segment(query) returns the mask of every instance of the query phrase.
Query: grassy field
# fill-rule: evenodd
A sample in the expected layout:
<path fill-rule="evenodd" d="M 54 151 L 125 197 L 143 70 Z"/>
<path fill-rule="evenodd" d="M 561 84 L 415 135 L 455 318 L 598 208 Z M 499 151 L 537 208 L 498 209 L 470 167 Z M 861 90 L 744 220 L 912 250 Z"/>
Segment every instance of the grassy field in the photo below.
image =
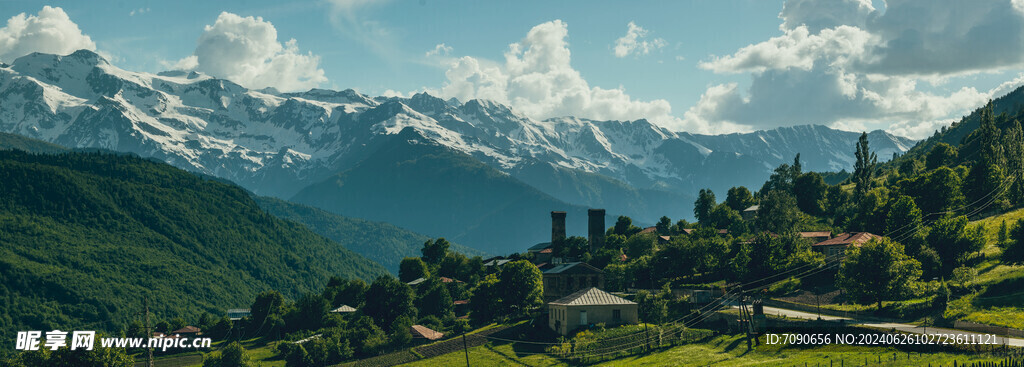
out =
<path fill-rule="evenodd" d="M 747 351 L 744 339 L 740 336 L 720 336 L 706 343 L 686 345 L 637 356 L 621 358 L 596 364 L 599 366 L 744 366 L 759 365 L 779 366 L 828 365 L 832 362 L 837 366 L 842 364 L 861 365 L 867 360 L 871 366 L 899 366 L 916 365 L 951 366 L 955 359 L 960 366 L 965 362 L 994 361 L 998 358 L 979 355 L 938 353 L 930 354 L 907 353 L 888 348 L 872 347 L 838 346 L 833 345 L 807 348 L 797 348 L 774 346 L 761 346 L 752 351 Z M 513 344 L 478 346 L 469 350 L 470 366 L 565 366 L 566 364 L 549 356 L 519 353 Z M 404 366 L 420 366 L 425 367 L 466 365 L 466 356 L 462 353 L 454 353 L 416 362 Z"/>
<path fill-rule="evenodd" d="M 950 303 L 953 308 L 951 313 L 963 320 L 1000 326 L 1024 329 L 1024 265 L 1007 265 L 997 261 L 1000 250 L 997 245 L 999 228 L 1004 220 L 1011 229 L 1018 220 L 1024 219 L 1024 208 L 972 222 L 975 225 L 980 225 L 984 228 L 986 239 L 986 246 L 983 251 L 988 259 L 978 267 L 978 275 L 971 284 L 977 292 Z"/>

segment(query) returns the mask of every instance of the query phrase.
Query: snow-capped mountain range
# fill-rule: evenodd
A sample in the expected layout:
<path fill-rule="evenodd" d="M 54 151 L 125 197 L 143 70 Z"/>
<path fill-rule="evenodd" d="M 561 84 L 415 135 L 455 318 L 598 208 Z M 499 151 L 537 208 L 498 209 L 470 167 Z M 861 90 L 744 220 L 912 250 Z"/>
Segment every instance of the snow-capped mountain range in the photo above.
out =
<path fill-rule="evenodd" d="M 356 165 L 386 138 L 408 128 L 432 142 L 460 151 L 570 204 L 600 206 L 610 202 L 599 194 L 567 195 L 548 185 L 550 171 L 587 175 L 638 191 L 670 192 L 688 197 L 704 186 L 723 192 L 730 186 L 742 184 L 758 188 L 774 167 L 800 153 L 806 170 L 834 170 L 852 168 L 854 144 L 859 134 L 817 126 L 801 126 L 749 133 L 709 136 L 669 131 L 645 120 L 627 121 L 596 121 L 573 117 L 533 120 L 507 106 L 484 100 L 445 100 L 423 93 L 407 98 L 370 97 L 351 90 L 338 91 L 316 89 L 299 93 L 282 93 L 272 90 L 251 90 L 229 81 L 191 72 L 142 73 L 122 70 L 91 51 L 81 50 L 67 56 L 33 53 L 0 67 L 0 130 L 77 148 L 102 148 L 156 158 L 185 169 L 229 179 L 259 194 L 288 198 L 304 187 Z M 884 159 L 910 148 L 914 141 L 876 130 L 868 135 L 873 149 Z M 639 213 L 643 209 L 608 211 L 638 216 L 647 222 L 665 214 L 688 216 L 690 200 L 672 213 Z"/>

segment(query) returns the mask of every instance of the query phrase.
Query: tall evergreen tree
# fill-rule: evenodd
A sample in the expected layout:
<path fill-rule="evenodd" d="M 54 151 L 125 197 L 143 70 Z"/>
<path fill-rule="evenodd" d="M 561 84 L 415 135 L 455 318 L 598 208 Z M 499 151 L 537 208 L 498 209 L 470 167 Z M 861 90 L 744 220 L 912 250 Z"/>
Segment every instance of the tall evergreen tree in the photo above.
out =
<path fill-rule="evenodd" d="M 855 184 L 855 199 L 860 200 L 870 188 L 874 174 L 874 170 L 877 163 L 877 158 L 876 154 L 870 151 L 867 133 L 865 131 L 860 137 L 856 146 L 855 156 L 856 160 L 854 170 L 852 177 Z"/>

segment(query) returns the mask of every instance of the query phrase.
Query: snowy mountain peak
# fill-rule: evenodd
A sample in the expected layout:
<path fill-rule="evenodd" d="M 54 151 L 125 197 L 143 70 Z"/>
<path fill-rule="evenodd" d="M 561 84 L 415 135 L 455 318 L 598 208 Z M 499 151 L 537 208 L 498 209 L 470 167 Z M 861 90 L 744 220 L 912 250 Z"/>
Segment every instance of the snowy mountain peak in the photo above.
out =
<path fill-rule="evenodd" d="M 644 119 L 629 121 L 595 121 L 570 116 L 538 121 L 494 101 L 475 99 L 464 103 L 419 92 L 409 98 L 370 97 L 350 89 L 340 91 L 320 89 L 284 94 L 273 90 L 249 90 L 236 83 L 193 72 L 172 71 L 153 74 L 121 70 L 91 51 L 79 51 L 67 56 L 33 54 L 18 59 L 9 67 L 0 68 L 0 130 L 76 147 L 98 147 L 128 151 L 165 160 L 180 167 L 233 180 L 258 193 L 286 197 L 308 184 L 356 164 L 390 137 L 405 130 L 467 154 L 502 171 L 532 183 L 523 169 L 544 165 L 599 175 L 636 189 L 692 192 L 702 187 L 716 187 L 722 182 L 736 182 L 721 170 L 748 172 L 738 182 L 763 180 L 772 168 L 800 153 L 810 170 L 835 170 L 852 168 L 853 145 L 859 134 L 810 125 L 741 134 L 710 136 L 671 132 Z M 913 142 L 884 132 L 871 132 L 872 146 L 883 157 L 907 150 Z"/>

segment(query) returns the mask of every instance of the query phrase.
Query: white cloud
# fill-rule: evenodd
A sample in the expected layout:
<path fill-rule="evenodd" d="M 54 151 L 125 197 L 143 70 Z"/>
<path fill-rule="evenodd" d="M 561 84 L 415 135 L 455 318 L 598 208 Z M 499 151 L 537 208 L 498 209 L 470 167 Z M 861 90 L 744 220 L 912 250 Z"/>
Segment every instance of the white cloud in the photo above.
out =
<path fill-rule="evenodd" d="M 442 43 L 436 45 L 434 49 L 427 51 L 425 54 L 426 58 L 438 56 L 444 57 L 449 55 L 453 50 L 453 48 Z"/>
<path fill-rule="evenodd" d="M 848 129 L 888 128 L 891 132 L 915 138 L 927 137 L 938 126 L 945 124 L 1022 83 L 1023 77 L 985 92 L 970 87 L 967 76 L 978 73 L 999 72 L 1024 66 L 1024 18 L 1019 10 L 1024 0 L 1011 0 L 964 3 L 952 0 L 919 0 L 887 1 L 884 11 L 874 9 L 869 0 L 788 0 L 781 11 L 781 35 L 739 49 L 733 54 L 709 59 L 699 63 L 699 67 L 719 73 L 750 73 L 752 78 L 749 88 L 742 91 L 735 83 L 710 86 L 698 103 L 683 114 L 683 126 L 727 126 L 732 123 L 754 128 L 813 123 Z M 918 88 L 919 82 L 949 86 L 960 81 L 965 85 L 950 92 L 925 92 Z"/>
<path fill-rule="evenodd" d="M 446 98 L 456 98 L 463 101 L 474 99 L 486 99 L 508 104 L 534 118 L 545 118 L 568 115 L 601 120 L 609 119 L 624 120 L 647 118 L 659 123 L 670 124 L 677 119 L 670 116 L 671 108 L 666 100 L 643 101 L 633 100 L 621 87 L 614 89 L 591 87 L 578 71 L 571 66 L 571 53 L 568 46 L 568 26 L 559 19 L 534 26 L 521 41 L 509 45 L 503 64 L 467 56 L 454 58 L 446 72 L 447 81 L 439 91 L 432 91 Z"/>
<path fill-rule="evenodd" d="M 614 48 L 614 53 L 616 57 L 622 58 L 633 54 L 638 55 L 648 55 L 651 51 L 665 47 L 667 43 L 663 38 L 656 38 L 649 41 L 645 39 L 649 31 L 637 25 L 632 21 L 627 24 L 627 31 L 625 35 L 616 40 Z"/>
<path fill-rule="evenodd" d="M 809 71 L 819 59 L 825 59 L 834 64 L 845 65 L 853 58 L 862 57 L 870 46 L 879 42 L 876 36 L 858 28 L 849 26 L 840 26 L 833 29 L 826 29 L 817 34 L 811 34 L 806 26 L 801 25 L 794 29 L 785 31 L 784 35 L 772 38 L 766 41 L 744 47 L 731 55 L 723 57 L 712 57 L 711 61 L 700 62 L 699 67 L 721 73 L 751 72 L 762 72 L 768 69 L 780 69 L 797 68 Z"/>
<path fill-rule="evenodd" d="M 8 19 L 6 26 L 0 29 L 0 61 L 10 62 L 17 58 L 34 52 L 38 52 L 65 55 L 80 49 L 95 50 L 96 45 L 89 36 L 82 33 L 77 24 L 72 21 L 62 8 L 56 7 L 44 6 L 37 15 L 18 14 Z"/>
<path fill-rule="evenodd" d="M 296 39 L 291 39 L 283 44 L 277 40 L 277 31 L 273 25 L 259 17 L 243 17 L 223 11 L 213 25 L 207 25 L 199 39 L 194 54 L 173 64 L 176 68 L 197 70 L 218 77 L 226 78 L 249 88 L 258 89 L 272 87 L 282 91 L 293 91 L 313 88 L 327 81 L 323 70 L 319 68 L 319 57 L 308 52 L 304 54 L 299 51 Z"/>
<path fill-rule="evenodd" d="M 801 26 L 807 27 L 811 33 L 817 33 L 822 30 L 842 25 L 858 27 L 863 27 L 867 20 L 876 11 L 870 0 L 788 0 L 784 4 L 779 16 L 783 21 L 779 28 L 783 30 L 791 30 Z"/>
<path fill-rule="evenodd" d="M 147 7 L 145 8 L 132 9 L 129 13 L 129 16 L 133 16 L 137 14 L 142 14 L 150 12 L 150 8 Z"/>

